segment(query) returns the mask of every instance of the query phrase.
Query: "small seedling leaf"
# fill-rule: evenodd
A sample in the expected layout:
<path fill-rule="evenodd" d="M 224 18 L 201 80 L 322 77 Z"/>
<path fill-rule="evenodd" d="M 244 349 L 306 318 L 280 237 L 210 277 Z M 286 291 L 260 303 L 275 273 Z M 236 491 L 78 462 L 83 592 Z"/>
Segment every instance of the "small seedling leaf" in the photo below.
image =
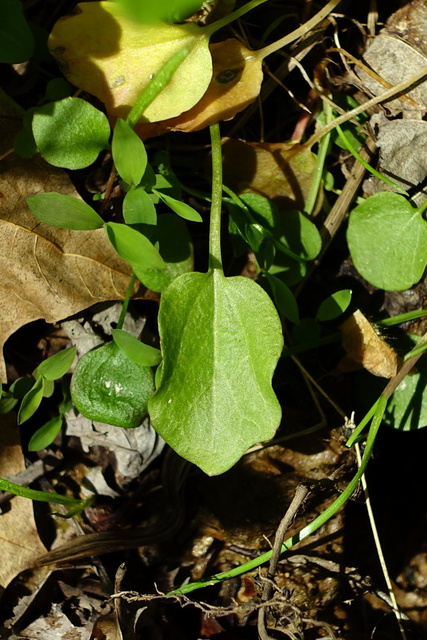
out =
<path fill-rule="evenodd" d="M 41 375 L 35 382 L 31 389 L 27 393 L 24 397 L 22 401 L 18 415 L 18 424 L 21 424 L 27 420 L 33 415 L 40 405 L 43 398 L 43 378 Z"/>
<path fill-rule="evenodd" d="M 159 324 L 163 357 L 163 367 L 160 387 L 149 402 L 149 412 L 154 428 L 180 455 L 196 464 L 209 475 L 217 475 L 226 471 L 255 443 L 272 437 L 280 423 L 281 409 L 271 386 L 271 379 L 283 346 L 280 321 L 273 303 L 264 290 L 251 280 L 241 277 L 225 278 L 220 271 L 215 270 L 205 274 L 199 273 L 185 274 L 175 280 L 162 295 L 159 316 Z"/>
<path fill-rule="evenodd" d="M 145 172 L 147 165 L 147 155 L 144 143 L 136 134 L 128 123 L 122 119 L 118 119 L 114 129 L 112 143 L 112 152 L 113 160 L 119 175 L 127 184 L 134 186 L 139 185 Z"/>
<path fill-rule="evenodd" d="M 150 270 L 163 271 L 167 266 L 158 251 L 146 237 L 137 231 L 125 225 L 117 223 L 107 223 L 104 226 L 109 239 L 114 248 L 121 257 L 131 264 L 134 272 L 140 281 L 144 284 L 144 270 Z"/>
<path fill-rule="evenodd" d="M 34 114 L 32 122 L 32 130 L 38 149 L 45 160 L 55 166 L 70 169 L 82 169 L 92 164 L 102 150 L 108 148 L 110 132 L 110 127 L 107 117 L 100 111 L 80 98 L 69 97 L 59 101 L 46 104 L 38 108 Z"/>
<path fill-rule="evenodd" d="M 350 253 L 357 270 L 368 282 L 378 288 L 390 291 L 407 290 L 420 280 L 425 269 L 427 258 L 427 224 L 420 209 L 413 208 L 403 196 L 393 193 L 381 192 L 367 199 L 355 208 L 350 215 L 347 236 Z"/>
<path fill-rule="evenodd" d="M 278 278 L 268 273 L 266 273 L 267 280 L 272 288 L 275 302 L 280 312 L 294 324 L 299 324 L 299 312 L 297 303 L 295 297 L 287 285 Z"/>
<path fill-rule="evenodd" d="M 53 192 L 41 193 L 25 199 L 32 213 L 39 221 L 54 227 L 76 230 L 91 230 L 103 227 L 104 222 L 100 216 L 87 204 L 83 201 L 75 197 Z"/>
<path fill-rule="evenodd" d="M 60 378 L 66 374 L 70 368 L 76 355 L 76 347 L 74 346 L 67 349 L 63 350 L 51 357 L 43 361 L 34 372 L 34 377 L 42 376 L 48 380 L 53 381 Z"/>
<path fill-rule="evenodd" d="M 126 194 L 123 203 L 123 216 L 126 224 L 130 225 L 139 224 L 156 225 L 157 221 L 157 216 L 155 207 L 148 193 L 143 188 L 139 188 L 130 191 Z"/>
<path fill-rule="evenodd" d="M 56 417 L 49 421 L 36 431 L 31 438 L 28 445 L 28 451 L 37 451 L 48 447 L 55 439 L 61 429 L 63 421 L 62 417 Z"/>
<path fill-rule="evenodd" d="M 352 291 L 348 289 L 341 290 L 334 293 L 325 299 L 319 306 L 316 316 L 316 320 L 321 321 L 328 321 L 333 319 L 345 312 L 350 303 L 352 295 Z"/>
<path fill-rule="evenodd" d="M 160 197 L 160 199 L 178 215 L 184 219 L 195 222 L 200 222 L 203 220 L 200 214 L 192 207 L 185 203 L 154 189 L 153 188 L 153 192 Z"/>
<path fill-rule="evenodd" d="M 151 367 L 139 365 L 132 361 L 116 343 L 112 342 L 95 349 L 87 353 L 79 360 L 72 378 L 71 387 L 71 395 L 76 408 L 87 418 L 120 427 L 129 428 L 134 428 L 140 425 L 147 413 L 147 402 L 154 389 L 154 375 Z"/>
<path fill-rule="evenodd" d="M 1 0 L 0 5 L 0 63 L 18 63 L 27 61 L 32 55 L 34 47 L 34 38 L 24 16 L 21 2 L 18 0 Z"/>
<path fill-rule="evenodd" d="M 54 391 L 55 385 L 55 384 L 53 380 L 49 380 L 47 379 L 42 376 L 43 380 L 43 396 L 44 398 L 48 398 L 52 396 Z"/>
<path fill-rule="evenodd" d="M 126 355 L 130 359 L 137 364 L 152 367 L 157 366 L 161 360 L 161 354 L 160 350 L 143 343 L 127 332 L 119 329 L 113 329 L 112 334 L 113 340 Z"/>
<path fill-rule="evenodd" d="M 159 252 L 164 260 L 165 264 L 165 270 L 144 269 L 139 271 L 140 280 L 147 287 L 153 291 L 159 292 L 163 292 L 176 277 L 193 270 L 193 247 L 187 227 L 183 219 L 173 214 L 161 214 L 158 219 L 158 223 L 156 229 L 156 244 L 159 248 Z"/>

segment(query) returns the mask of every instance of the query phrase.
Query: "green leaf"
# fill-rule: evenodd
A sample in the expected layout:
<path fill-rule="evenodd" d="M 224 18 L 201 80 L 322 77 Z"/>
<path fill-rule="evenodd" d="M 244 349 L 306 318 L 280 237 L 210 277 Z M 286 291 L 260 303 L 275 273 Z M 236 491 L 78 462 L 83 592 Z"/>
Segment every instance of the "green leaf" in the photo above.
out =
<path fill-rule="evenodd" d="M 200 214 L 192 207 L 185 203 L 154 189 L 153 188 L 153 193 L 159 196 L 162 201 L 168 206 L 178 215 L 184 219 L 195 222 L 200 222 L 203 220 Z"/>
<path fill-rule="evenodd" d="M 112 334 L 113 340 L 126 355 L 128 358 L 137 364 L 152 367 L 157 366 L 161 360 L 161 354 L 160 350 L 145 344 L 141 342 L 136 338 L 124 330 L 117 329 L 113 329 Z"/>
<path fill-rule="evenodd" d="M 95 349 L 87 353 L 79 360 L 72 378 L 71 387 L 71 395 L 76 408 L 87 418 L 120 427 L 129 428 L 134 428 L 140 425 L 147 414 L 147 402 L 154 389 L 154 375 L 151 367 L 139 365 L 129 359 L 122 349 L 113 342 Z"/>
<path fill-rule="evenodd" d="M 74 346 L 67 349 L 63 350 L 51 357 L 43 361 L 36 369 L 33 374 L 36 377 L 41 375 L 48 380 L 52 381 L 60 378 L 67 373 L 72 364 L 76 354 L 76 347 Z"/>
<path fill-rule="evenodd" d="M 154 291 L 159 292 L 163 292 L 175 278 L 185 273 L 193 271 L 193 247 L 189 233 L 185 223 L 182 219 L 173 214 L 163 214 L 159 216 L 156 231 L 156 238 L 160 253 L 165 262 L 166 267 L 163 271 L 145 269 L 139 271 L 140 277 L 145 286 Z"/>
<path fill-rule="evenodd" d="M 111 243 L 118 254 L 132 266 L 134 272 L 139 280 L 144 284 L 144 270 L 150 270 L 163 271 L 167 266 L 158 251 L 146 237 L 137 231 L 125 225 L 116 223 L 106 223 L 104 227 Z"/>
<path fill-rule="evenodd" d="M 51 226 L 67 229 L 80 230 L 87 230 L 96 229 L 102 227 L 104 222 L 100 216 L 87 204 L 83 201 L 75 197 L 53 192 L 40 193 L 26 199 L 27 204 L 35 217 L 40 221 Z"/>
<path fill-rule="evenodd" d="M 427 255 L 427 226 L 422 214 L 423 209 L 414 209 L 402 195 L 388 192 L 381 192 L 367 199 L 355 208 L 350 214 L 347 239 L 351 256 L 357 270 L 368 282 L 378 288 L 390 291 L 407 290 L 420 280 L 426 267 Z"/>
<path fill-rule="evenodd" d="M 350 303 L 352 295 L 352 290 L 348 289 L 341 290 L 334 293 L 325 299 L 319 306 L 316 316 L 316 320 L 321 321 L 328 321 L 333 319 L 345 312 Z"/>
<path fill-rule="evenodd" d="M 28 451 L 37 451 L 48 447 L 55 439 L 61 429 L 63 421 L 62 417 L 56 417 L 49 421 L 36 431 L 31 438 L 28 445 Z"/>
<path fill-rule="evenodd" d="M 42 376 L 37 379 L 32 387 L 23 398 L 18 415 L 18 424 L 20 425 L 31 417 L 39 407 L 41 402 L 43 398 L 43 378 Z"/>
<path fill-rule="evenodd" d="M 13 396 L 14 398 L 18 399 L 22 399 L 28 392 L 32 387 L 35 381 L 35 377 L 26 378 L 28 377 L 21 377 L 14 381 L 10 386 L 9 391 Z"/>
<path fill-rule="evenodd" d="M 287 285 L 278 278 L 266 272 L 266 277 L 273 291 L 274 299 L 280 312 L 293 323 L 298 324 L 299 322 L 299 315 L 298 306 L 295 297 Z"/>
<path fill-rule="evenodd" d="M 0 5 L 0 63 L 17 63 L 24 62 L 30 58 L 33 52 L 34 46 L 34 39 L 31 31 L 25 19 L 21 3 L 19 0 L 1 0 Z"/>
<path fill-rule="evenodd" d="M 48 398 L 52 396 L 54 391 L 55 385 L 53 380 L 49 380 L 45 378 L 42 375 L 43 383 L 43 397 Z"/>
<path fill-rule="evenodd" d="M 139 185 L 145 172 L 147 165 L 147 155 L 144 144 L 128 123 L 121 119 L 118 119 L 114 129 L 112 143 L 112 150 L 113 160 L 118 173 L 125 182 L 130 185 L 135 186 Z"/>
<path fill-rule="evenodd" d="M 271 386 L 271 379 L 283 346 L 280 320 L 272 302 L 264 290 L 251 280 L 241 277 L 225 278 L 221 272 L 215 270 L 206 274 L 199 273 L 185 274 L 173 281 L 162 295 L 159 316 L 159 325 L 163 357 L 163 368 L 160 388 L 149 401 L 149 412 L 154 428 L 180 455 L 197 465 L 210 476 L 227 471 L 254 443 L 272 438 L 280 422 L 281 409 Z"/>
<path fill-rule="evenodd" d="M 101 151 L 107 148 L 110 134 L 110 127 L 107 117 L 100 111 L 80 98 L 69 97 L 57 102 L 49 103 L 38 108 L 34 114 L 32 124 L 32 129 L 37 146 L 44 159 L 52 165 L 69 169 L 82 169 L 92 164 L 96 159 Z"/>
<path fill-rule="evenodd" d="M 7 395 L 3 395 L 3 396 L 0 400 L 0 414 L 4 414 L 8 413 L 15 407 L 18 402 L 18 399 L 14 398 L 13 396 Z"/>
<path fill-rule="evenodd" d="M 394 392 L 388 401 L 383 420 L 386 425 L 400 431 L 412 431 L 427 427 L 427 358 L 424 354 L 418 361 L 416 371 L 407 375 Z M 415 347 L 420 338 L 408 333 L 408 337 Z"/>
<path fill-rule="evenodd" d="M 142 2 L 139 0 L 116 0 L 121 4 L 128 14 L 133 19 L 142 23 L 158 22 L 158 21 L 167 23 L 180 22 L 189 17 L 199 9 L 203 3 L 203 0 L 161 0 L 161 2 Z"/>
<path fill-rule="evenodd" d="M 157 221 L 157 216 L 155 207 L 148 193 L 142 188 L 137 188 L 139 189 L 130 190 L 125 196 L 123 203 L 123 217 L 127 225 L 140 224 L 156 225 Z"/>

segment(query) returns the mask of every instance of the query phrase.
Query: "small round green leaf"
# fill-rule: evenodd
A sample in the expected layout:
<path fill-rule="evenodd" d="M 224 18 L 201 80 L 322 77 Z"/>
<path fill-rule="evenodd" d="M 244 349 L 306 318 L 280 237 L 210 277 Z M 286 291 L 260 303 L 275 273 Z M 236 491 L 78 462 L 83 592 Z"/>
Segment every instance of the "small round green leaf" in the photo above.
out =
<path fill-rule="evenodd" d="M 45 378 L 52 381 L 60 378 L 66 374 L 72 364 L 76 354 L 76 348 L 74 345 L 73 347 L 63 350 L 51 357 L 43 361 L 34 372 L 35 377 L 42 375 Z"/>
<path fill-rule="evenodd" d="M 17 63 L 24 62 L 30 58 L 33 52 L 34 46 L 34 38 L 24 16 L 21 2 L 18 0 L 1 0 L 0 5 L 0 63 Z"/>
<path fill-rule="evenodd" d="M 112 332 L 113 340 L 126 355 L 130 359 L 137 364 L 152 367 L 157 366 L 161 360 L 161 354 L 160 350 L 143 343 L 127 332 L 119 329 L 114 329 Z"/>
<path fill-rule="evenodd" d="M 32 124 L 32 129 L 37 146 L 44 159 L 52 165 L 69 169 L 82 169 L 92 164 L 102 150 L 107 148 L 110 134 L 110 127 L 107 117 L 100 111 L 82 99 L 70 97 L 59 101 L 46 104 L 38 108 L 34 114 Z"/>
<path fill-rule="evenodd" d="M 28 445 L 28 451 L 37 451 L 46 448 L 54 441 L 60 430 L 63 422 L 62 417 L 56 417 L 49 421 L 36 431 L 31 438 Z"/>
<path fill-rule="evenodd" d="M 51 226 L 67 229 L 80 230 L 90 230 L 99 228 L 103 226 L 104 222 L 100 216 L 87 204 L 83 201 L 75 197 L 52 192 L 40 193 L 26 199 L 27 204 L 35 217 L 42 222 Z"/>
<path fill-rule="evenodd" d="M 120 427 L 131 428 L 139 426 L 147 414 L 147 402 L 154 390 L 154 375 L 151 367 L 140 365 L 132 361 L 117 344 L 113 342 L 95 349 L 87 353 L 79 360 L 72 378 L 71 387 L 71 397 L 77 409 L 87 418 Z"/>
<path fill-rule="evenodd" d="M 351 256 L 357 270 L 369 283 L 380 289 L 391 291 L 407 290 L 420 280 L 426 267 L 427 257 L 427 224 L 422 215 L 422 210 L 413 208 L 403 196 L 389 192 L 380 192 L 362 202 L 350 214 L 347 239 Z"/>
<path fill-rule="evenodd" d="M 140 224 L 156 225 L 157 221 L 157 214 L 152 200 L 147 192 L 143 188 L 139 188 L 130 191 L 126 194 L 123 203 L 123 217 L 127 225 Z"/>
<path fill-rule="evenodd" d="M 329 321 L 341 315 L 348 307 L 351 301 L 352 291 L 347 289 L 336 292 L 325 299 L 319 306 L 316 316 L 316 320 L 321 321 Z"/>
<path fill-rule="evenodd" d="M 113 160 L 118 173 L 124 181 L 130 185 L 135 186 L 139 185 L 145 172 L 147 165 L 147 155 L 143 141 L 137 135 L 126 121 L 118 119 L 114 129 L 112 143 L 112 150 Z"/>
<path fill-rule="evenodd" d="M 200 214 L 192 207 L 185 203 L 154 189 L 153 188 L 153 192 L 178 215 L 184 219 L 195 222 L 200 222 L 203 220 Z"/>

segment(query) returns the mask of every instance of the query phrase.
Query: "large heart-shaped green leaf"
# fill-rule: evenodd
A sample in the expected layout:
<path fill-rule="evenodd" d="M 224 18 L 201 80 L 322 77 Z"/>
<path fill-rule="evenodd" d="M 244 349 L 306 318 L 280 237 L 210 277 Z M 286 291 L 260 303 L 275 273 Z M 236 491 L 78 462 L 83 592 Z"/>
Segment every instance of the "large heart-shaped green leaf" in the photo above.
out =
<path fill-rule="evenodd" d="M 378 288 L 391 291 L 406 290 L 420 280 L 425 269 L 427 261 L 427 225 L 423 217 L 424 206 L 418 209 L 412 207 L 404 197 L 398 194 L 387 192 L 381 192 L 367 199 L 355 208 L 350 215 L 347 237 L 349 248 L 355 267 L 368 282 Z"/>
<path fill-rule="evenodd" d="M 281 409 L 271 385 L 272 376 L 283 346 L 281 324 L 273 303 L 263 289 L 251 280 L 241 277 L 226 278 L 220 270 L 215 269 L 205 274 L 199 273 L 184 274 L 172 282 L 162 296 L 159 315 L 159 327 L 164 361 L 160 387 L 149 402 L 149 412 L 154 428 L 179 454 L 197 465 L 210 476 L 227 471 L 254 443 L 272 438 L 280 422 Z"/>

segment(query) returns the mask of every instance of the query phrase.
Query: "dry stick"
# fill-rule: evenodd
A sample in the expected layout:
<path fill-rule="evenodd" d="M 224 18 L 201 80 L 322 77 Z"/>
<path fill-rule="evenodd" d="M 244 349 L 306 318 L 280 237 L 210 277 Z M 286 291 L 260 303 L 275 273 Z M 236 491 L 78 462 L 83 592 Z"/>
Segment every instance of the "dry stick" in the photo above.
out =
<path fill-rule="evenodd" d="M 262 602 L 266 602 L 272 595 L 272 584 L 281 553 L 281 548 L 286 534 L 296 514 L 309 493 L 308 488 L 300 483 L 296 489 L 295 495 L 290 505 L 280 523 L 275 536 L 272 555 L 270 560 L 262 595 Z M 265 625 L 265 606 L 259 610 L 258 623 L 258 632 L 261 640 L 270 640 Z"/>

